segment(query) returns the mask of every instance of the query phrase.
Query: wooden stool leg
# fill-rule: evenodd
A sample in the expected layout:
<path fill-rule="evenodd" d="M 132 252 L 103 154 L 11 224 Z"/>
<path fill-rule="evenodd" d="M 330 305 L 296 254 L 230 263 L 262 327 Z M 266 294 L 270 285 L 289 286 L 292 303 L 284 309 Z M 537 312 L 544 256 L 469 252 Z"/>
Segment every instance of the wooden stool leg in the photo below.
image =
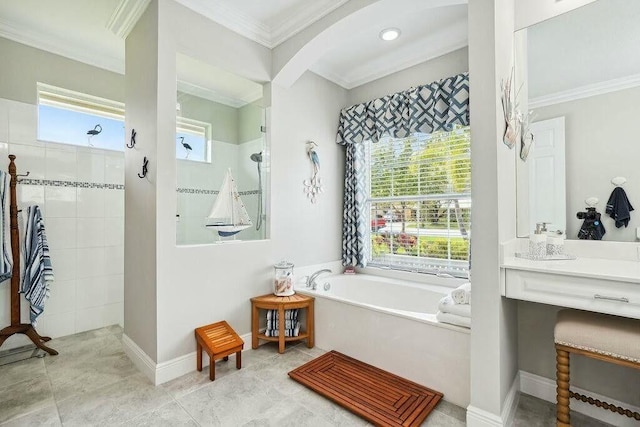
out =
<path fill-rule="evenodd" d="M 278 350 L 280 354 L 284 353 L 285 349 L 285 314 L 284 305 L 280 304 L 278 308 L 278 312 L 279 312 L 278 316 L 279 318 L 278 322 L 279 328 L 278 327 L 279 335 L 279 341 L 278 339 L 279 346 L 279 350 Z"/>
<path fill-rule="evenodd" d="M 197 369 L 198 371 L 202 371 L 202 346 L 198 341 L 197 346 Z"/>
<path fill-rule="evenodd" d="M 240 351 L 239 350 L 236 354 L 236 367 L 237 369 L 241 369 L 241 364 L 242 366 L 241 360 L 241 356 L 242 352 Z"/>
<path fill-rule="evenodd" d="M 210 370 L 209 375 L 211 381 L 214 381 L 215 379 L 215 361 L 213 357 L 214 356 L 210 356 L 210 360 L 209 369 Z"/>
<path fill-rule="evenodd" d="M 308 335 L 307 340 L 307 348 L 314 348 L 314 301 L 312 300 L 309 304 L 307 311 L 307 331 Z"/>
<path fill-rule="evenodd" d="M 569 352 L 560 349 L 556 347 L 556 360 L 557 406 L 557 427 L 570 427 L 570 395 L 569 391 L 570 385 L 570 357 Z"/>
<path fill-rule="evenodd" d="M 252 303 L 251 319 L 252 343 L 252 348 L 257 350 L 259 343 L 258 337 L 259 329 L 259 310 L 256 305 Z"/>

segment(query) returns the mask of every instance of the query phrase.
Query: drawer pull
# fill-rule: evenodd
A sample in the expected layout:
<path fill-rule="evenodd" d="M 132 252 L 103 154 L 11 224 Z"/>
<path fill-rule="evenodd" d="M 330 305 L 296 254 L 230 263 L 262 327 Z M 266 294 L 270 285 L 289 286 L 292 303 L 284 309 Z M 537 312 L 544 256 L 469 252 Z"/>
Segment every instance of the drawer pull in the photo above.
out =
<path fill-rule="evenodd" d="M 594 299 L 598 299 L 615 301 L 627 303 L 629 303 L 629 299 L 625 297 L 614 297 L 597 294 L 595 294 L 594 297 Z"/>

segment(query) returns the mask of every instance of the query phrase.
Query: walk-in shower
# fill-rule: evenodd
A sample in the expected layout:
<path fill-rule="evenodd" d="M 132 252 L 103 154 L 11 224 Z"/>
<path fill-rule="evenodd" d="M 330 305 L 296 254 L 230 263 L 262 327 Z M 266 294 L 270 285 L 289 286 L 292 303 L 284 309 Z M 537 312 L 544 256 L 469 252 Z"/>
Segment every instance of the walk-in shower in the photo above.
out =
<path fill-rule="evenodd" d="M 261 165 L 263 160 L 262 151 L 258 153 L 254 153 L 249 156 L 251 160 L 257 163 L 258 179 L 259 179 L 258 194 L 259 198 L 258 202 L 257 211 L 256 230 L 260 230 L 262 225 L 262 196 L 263 192 L 262 187 L 262 180 Z"/>

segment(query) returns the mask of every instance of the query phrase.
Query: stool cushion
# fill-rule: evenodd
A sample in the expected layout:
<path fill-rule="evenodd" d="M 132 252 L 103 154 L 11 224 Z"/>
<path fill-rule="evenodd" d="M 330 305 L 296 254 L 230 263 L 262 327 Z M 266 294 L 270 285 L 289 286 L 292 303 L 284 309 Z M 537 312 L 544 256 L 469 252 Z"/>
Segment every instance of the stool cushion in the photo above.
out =
<path fill-rule="evenodd" d="M 605 355 L 633 362 L 640 363 L 640 320 L 584 311 L 564 309 L 558 312 L 554 335 L 555 343 L 562 345 Z"/>

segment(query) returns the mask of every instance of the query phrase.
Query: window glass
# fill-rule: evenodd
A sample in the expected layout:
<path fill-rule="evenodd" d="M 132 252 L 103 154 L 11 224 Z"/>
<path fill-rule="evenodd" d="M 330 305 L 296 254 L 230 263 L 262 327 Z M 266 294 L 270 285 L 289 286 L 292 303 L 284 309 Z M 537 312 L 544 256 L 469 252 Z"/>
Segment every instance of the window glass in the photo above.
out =
<path fill-rule="evenodd" d="M 122 103 L 40 83 L 38 83 L 38 140 L 119 151 L 124 151 L 125 131 L 124 120 L 126 107 Z M 177 120 L 176 139 L 176 158 L 204 162 L 211 162 L 210 145 L 211 124 L 180 117 Z"/>
<path fill-rule="evenodd" d="M 211 152 L 209 140 L 209 136 L 211 132 L 211 125 L 207 123 L 181 117 L 177 117 L 176 144 L 176 158 L 179 159 L 203 162 L 211 162 Z"/>
<path fill-rule="evenodd" d="M 369 264 L 412 270 L 432 272 L 444 272 L 458 276 L 466 276 L 468 269 L 471 200 L 470 193 L 470 135 L 468 127 L 458 127 L 449 132 L 438 132 L 428 135 L 417 135 L 407 138 L 384 138 L 377 143 L 367 143 L 366 156 L 369 169 L 367 186 L 370 217 L 370 236 L 371 242 L 368 257 Z"/>
<path fill-rule="evenodd" d="M 70 144 L 81 146 L 90 146 L 105 149 L 122 151 L 124 147 L 124 121 L 120 119 L 109 118 L 95 114 L 85 113 L 64 108 L 45 105 L 40 104 L 38 108 L 38 140 Z"/>

